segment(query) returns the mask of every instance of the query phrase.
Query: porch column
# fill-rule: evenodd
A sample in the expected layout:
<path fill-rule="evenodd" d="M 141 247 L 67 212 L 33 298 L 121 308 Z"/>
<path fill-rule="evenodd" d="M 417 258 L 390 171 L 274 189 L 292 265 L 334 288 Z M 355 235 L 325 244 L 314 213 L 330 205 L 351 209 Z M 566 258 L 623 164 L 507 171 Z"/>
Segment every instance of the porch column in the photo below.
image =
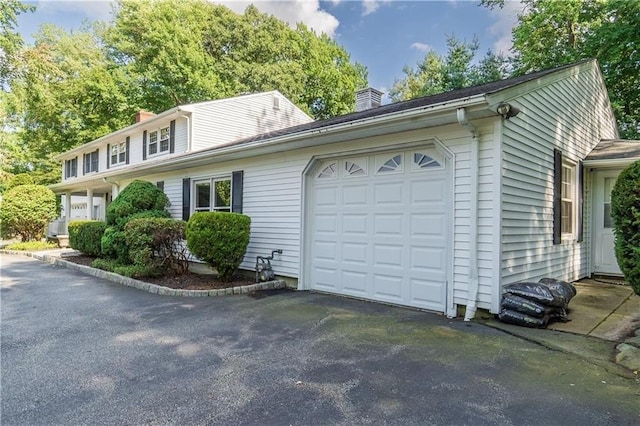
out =
<path fill-rule="evenodd" d="M 66 192 L 64 195 L 65 199 L 64 204 L 64 213 L 65 211 L 64 220 L 64 227 L 63 234 L 66 235 L 68 234 L 68 226 L 70 221 L 71 207 L 71 192 Z"/>
<path fill-rule="evenodd" d="M 92 220 L 93 218 L 93 189 L 88 189 L 87 192 L 86 201 L 87 207 L 86 216 L 87 220 Z"/>

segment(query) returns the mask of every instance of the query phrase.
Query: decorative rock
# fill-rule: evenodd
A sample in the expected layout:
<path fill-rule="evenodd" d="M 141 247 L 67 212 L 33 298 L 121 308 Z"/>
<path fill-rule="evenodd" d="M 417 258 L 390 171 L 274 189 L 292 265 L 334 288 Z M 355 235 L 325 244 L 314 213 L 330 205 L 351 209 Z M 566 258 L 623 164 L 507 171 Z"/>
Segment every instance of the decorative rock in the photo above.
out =
<path fill-rule="evenodd" d="M 640 370 L 640 349 L 626 343 L 622 343 L 617 346 L 617 350 L 620 352 L 616 356 L 616 363 L 625 367 L 631 370 L 636 371 Z"/>

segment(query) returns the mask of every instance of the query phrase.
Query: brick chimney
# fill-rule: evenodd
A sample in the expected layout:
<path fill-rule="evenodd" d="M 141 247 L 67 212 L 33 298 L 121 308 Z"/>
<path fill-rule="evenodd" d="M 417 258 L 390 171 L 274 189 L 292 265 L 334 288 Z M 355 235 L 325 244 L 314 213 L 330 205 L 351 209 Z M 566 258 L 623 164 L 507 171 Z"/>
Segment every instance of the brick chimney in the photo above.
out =
<path fill-rule="evenodd" d="M 143 110 L 141 110 L 136 113 L 135 118 L 135 122 L 138 123 L 154 117 L 155 115 L 154 113 Z"/>
<path fill-rule="evenodd" d="M 370 87 L 356 91 L 356 100 L 355 111 L 358 112 L 379 107 L 381 104 L 383 92 L 382 92 Z"/>

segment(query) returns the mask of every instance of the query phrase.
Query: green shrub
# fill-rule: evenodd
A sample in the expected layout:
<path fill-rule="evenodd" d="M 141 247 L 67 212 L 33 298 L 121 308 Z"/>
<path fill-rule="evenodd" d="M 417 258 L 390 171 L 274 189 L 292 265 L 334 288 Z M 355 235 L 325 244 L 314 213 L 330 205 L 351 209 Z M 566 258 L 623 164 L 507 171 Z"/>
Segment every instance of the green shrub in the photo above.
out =
<path fill-rule="evenodd" d="M 101 240 L 106 228 L 106 223 L 102 221 L 90 220 L 84 221 L 74 221 L 68 224 L 69 243 L 72 248 L 86 254 L 94 256 L 101 256 Z"/>
<path fill-rule="evenodd" d="M 182 274 L 188 270 L 188 261 L 186 249 L 184 244 L 186 225 L 184 221 L 167 218 L 137 218 L 129 221 L 125 227 L 125 236 L 129 252 L 129 256 L 134 265 L 163 270 L 170 270 L 177 274 Z"/>
<path fill-rule="evenodd" d="M 108 207 L 106 213 L 106 221 L 108 226 L 116 226 L 123 229 L 125 224 L 130 220 L 132 216 L 143 212 L 156 211 L 158 215 L 167 215 L 166 208 L 169 203 L 167 196 L 155 185 L 150 182 L 139 180 L 134 180 L 118 195 Z M 164 216 L 155 216 L 159 218 Z"/>
<path fill-rule="evenodd" d="M 126 264 L 130 263 L 130 259 L 128 253 L 128 248 L 126 243 L 126 239 L 124 231 L 115 226 L 111 226 L 106 228 L 101 240 L 101 256 L 114 260 L 117 260 L 119 263 Z"/>
<path fill-rule="evenodd" d="M 45 234 L 47 225 L 56 217 L 56 198 L 53 192 L 44 185 L 19 185 L 10 189 L 3 194 L 2 206 L 0 209 L 0 221 L 2 225 L 2 237 L 20 236 L 23 241 L 40 240 Z"/>
<path fill-rule="evenodd" d="M 135 180 L 120 193 L 107 208 L 106 217 L 107 227 L 101 240 L 101 247 L 102 255 L 115 260 L 124 265 L 131 264 L 124 228 L 128 221 L 138 218 L 167 218 L 171 215 L 166 209 L 169 200 L 162 191 L 150 182 Z"/>
<path fill-rule="evenodd" d="M 34 185 L 35 182 L 32 176 L 26 173 L 19 173 L 10 179 L 5 186 L 5 191 L 15 187 L 23 185 Z"/>
<path fill-rule="evenodd" d="M 640 161 L 636 161 L 621 172 L 611 193 L 611 212 L 614 223 L 615 245 L 615 252 L 618 263 L 625 277 L 630 283 L 636 294 L 640 295 Z"/>
<path fill-rule="evenodd" d="M 136 265 L 124 265 L 115 260 L 111 259 L 97 258 L 92 263 L 92 267 L 95 268 L 104 270 L 132 278 L 148 277 L 161 275 L 161 271 L 156 268 L 152 268 Z"/>
<path fill-rule="evenodd" d="M 55 249 L 59 248 L 57 244 L 52 242 L 40 241 L 29 241 L 27 242 L 20 242 L 7 245 L 5 249 L 9 250 L 24 251 L 31 251 L 48 250 Z"/>
<path fill-rule="evenodd" d="M 242 261 L 249 242 L 250 232 L 250 220 L 248 216 L 235 213 L 213 212 L 200 212 L 194 214 L 188 222 L 186 232 L 188 248 L 194 255 L 216 269 L 221 280 L 225 282 L 231 281 L 234 273 Z"/>

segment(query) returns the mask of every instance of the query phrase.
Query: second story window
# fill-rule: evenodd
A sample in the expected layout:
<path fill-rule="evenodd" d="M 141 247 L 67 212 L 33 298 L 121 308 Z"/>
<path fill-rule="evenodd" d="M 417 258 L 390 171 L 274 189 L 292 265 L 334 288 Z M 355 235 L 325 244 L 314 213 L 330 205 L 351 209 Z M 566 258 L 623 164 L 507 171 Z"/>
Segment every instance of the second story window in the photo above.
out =
<path fill-rule="evenodd" d="M 98 172 L 99 150 L 90 153 L 84 154 L 83 159 L 84 159 L 83 164 L 83 173 L 85 174 L 94 172 Z"/>
<path fill-rule="evenodd" d="M 68 160 L 65 161 L 65 178 L 76 177 L 77 177 L 77 163 L 78 159 L 76 156 L 75 158 Z"/>
<path fill-rule="evenodd" d="M 170 130 L 168 126 L 158 130 L 149 132 L 148 154 L 149 156 L 154 155 L 158 153 L 168 152 L 170 148 Z"/>
<path fill-rule="evenodd" d="M 127 146 L 125 141 L 115 144 L 111 146 L 111 165 L 125 164 L 126 160 L 126 148 Z"/>

